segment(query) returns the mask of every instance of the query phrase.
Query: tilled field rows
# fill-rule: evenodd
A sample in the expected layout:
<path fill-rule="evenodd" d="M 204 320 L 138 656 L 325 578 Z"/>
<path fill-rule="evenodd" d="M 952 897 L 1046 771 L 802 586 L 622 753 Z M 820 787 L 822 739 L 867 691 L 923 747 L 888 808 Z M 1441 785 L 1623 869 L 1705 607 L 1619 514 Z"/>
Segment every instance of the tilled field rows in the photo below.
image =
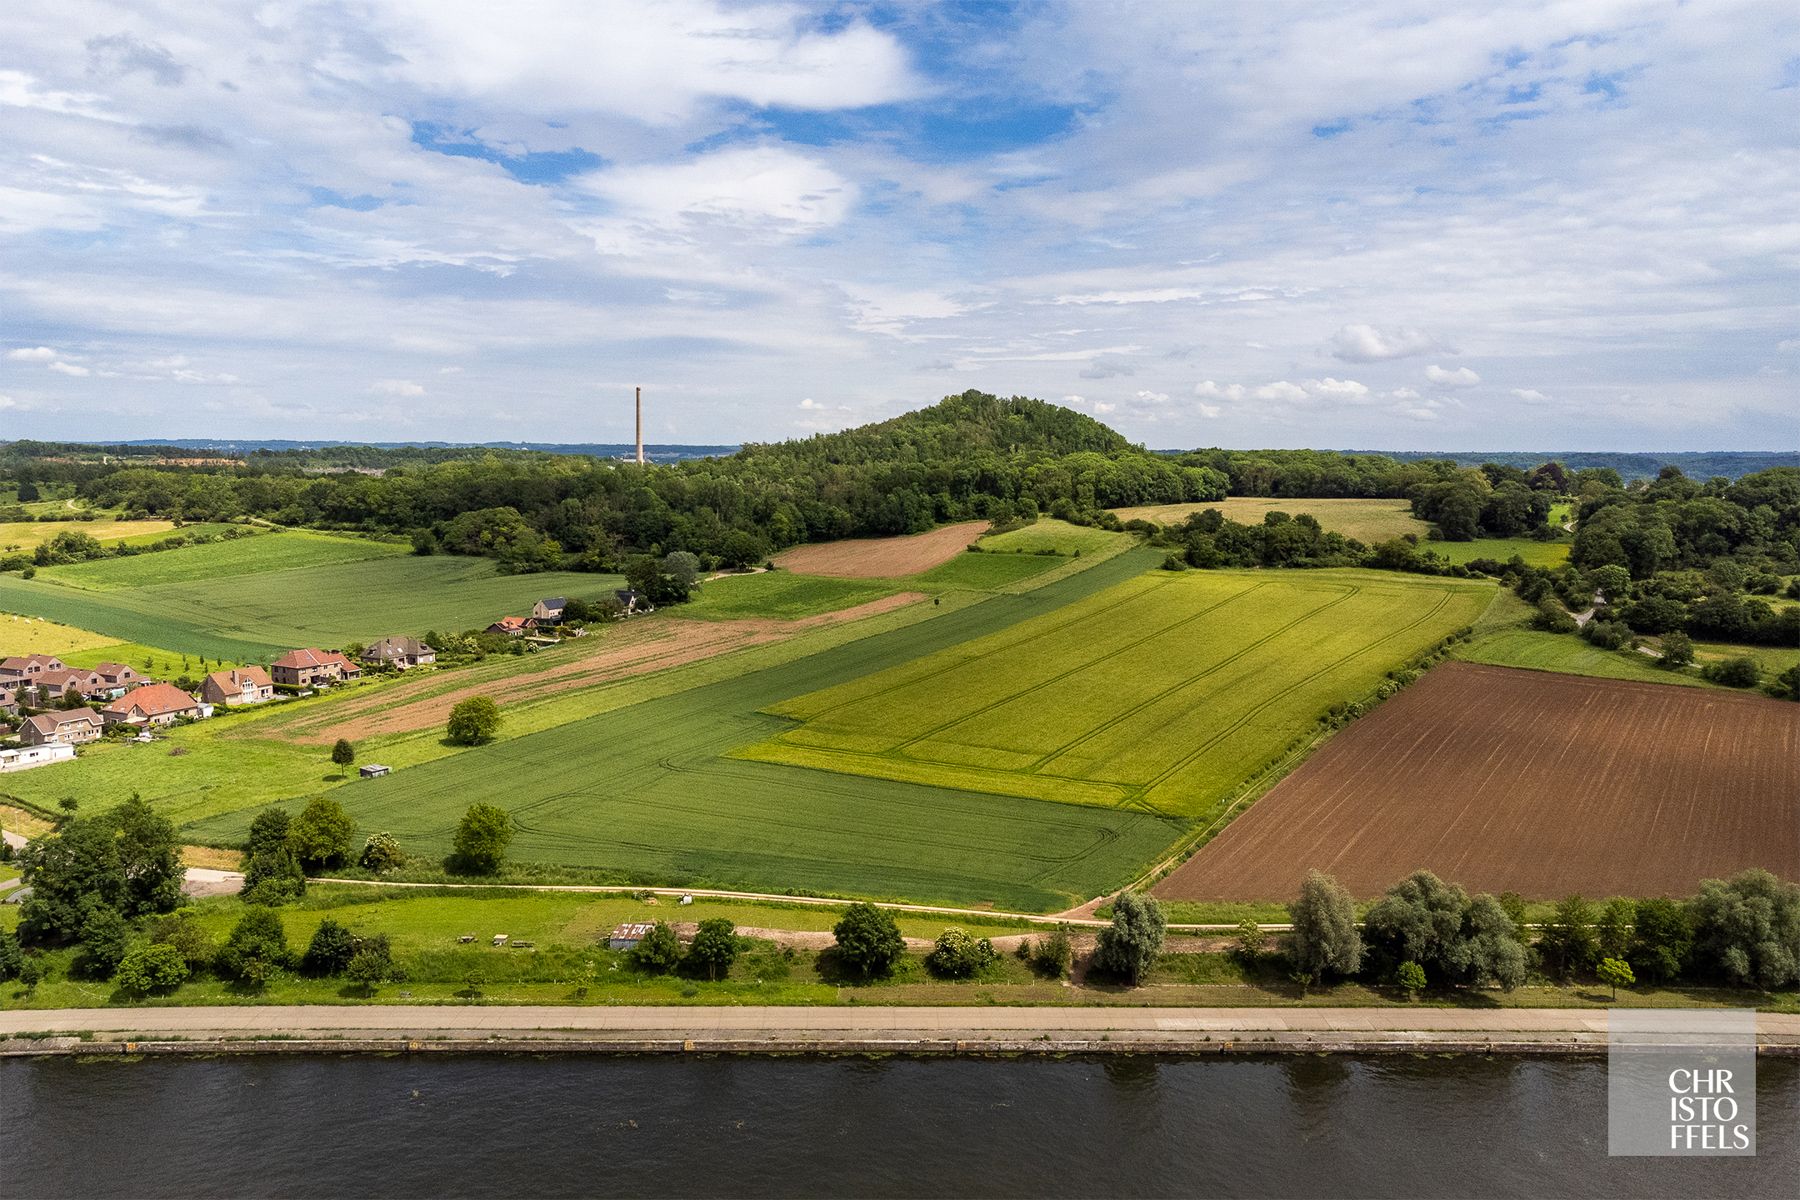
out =
<path fill-rule="evenodd" d="M 1333 873 L 1358 897 L 1372 897 L 1415 868 L 1427 868 L 1474 890 L 1519 892 L 1529 898 L 1553 898 L 1578 891 L 1588 895 L 1690 895 L 1702 880 L 1758 865 L 1790 879 L 1800 875 L 1800 705 L 1751 696 L 1448 662 L 1341 734 L 1154 890 L 1167 899 L 1252 901 L 1289 898 L 1309 867 Z"/>

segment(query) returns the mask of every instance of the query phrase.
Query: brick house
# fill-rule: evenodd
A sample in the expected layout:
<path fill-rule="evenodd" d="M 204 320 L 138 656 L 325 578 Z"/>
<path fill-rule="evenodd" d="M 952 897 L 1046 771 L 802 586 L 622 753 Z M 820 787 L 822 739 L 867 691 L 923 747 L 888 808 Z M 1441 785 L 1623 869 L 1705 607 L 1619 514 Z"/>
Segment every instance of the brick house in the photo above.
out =
<path fill-rule="evenodd" d="M 485 632 L 493 634 L 502 634 L 510 636 L 521 636 L 528 630 L 529 622 L 527 618 L 515 616 L 505 616 L 488 626 Z"/>
<path fill-rule="evenodd" d="M 299 687 L 314 687 L 360 677 L 360 667 L 338 652 L 307 648 L 290 651 L 271 663 L 270 672 L 276 685 Z"/>
<path fill-rule="evenodd" d="M 264 702 L 274 698 L 274 687 L 268 672 L 259 666 L 213 671 L 205 679 L 200 690 L 201 699 L 208 703 L 230 707 Z"/>
<path fill-rule="evenodd" d="M 195 697 L 168 683 L 151 683 L 133 689 L 100 710 L 100 715 L 106 725 L 125 724 L 137 726 L 164 726 L 172 724 L 179 718 L 199 718 L 205 715 L 201 704 Z"/>
<path fill-rule="evenodd" d="M 19 733 L 19 740 L 26 746 L 60 744 L 73 746 L 96 740 L 100 735 L 105 722 L 100 714 L 88 707 L 41 714 L 24 720 Z"/>
<path fill-rule="evenodd" d="M 383 638 L 365 648 L 361 656 L 364 663 L 386 663 L 402 669 L 435 663 L 435 649 L 416 638 L 396 635 Z"/>
<path fill-rule="evenodd" d="M 40 700 L 59 700 L 73 693 L 89 699 L 110 697 L 113 693 L 97 672 L 65 668 L 40 672 L 33 677 L 30 685 L 35 689 Z"/>
<path fill-rule="evenodd" d="M 116 689 L 114 696 L 121 694 L 128 689 L 151 681 L 147 677 L 128 665 L 114 662 L 102 662 L 95 667 L 94 671 L 109 688 Z"/>
<path fill-rule="evenodd" d="M 0 684 L 16 687 L 34 684 L 38 676 L 49 672 L 69 670 L 65 664 L 55 656 L 44 654 L 33 654 L 25 656 L 8 657 L 0 661 Z"/>

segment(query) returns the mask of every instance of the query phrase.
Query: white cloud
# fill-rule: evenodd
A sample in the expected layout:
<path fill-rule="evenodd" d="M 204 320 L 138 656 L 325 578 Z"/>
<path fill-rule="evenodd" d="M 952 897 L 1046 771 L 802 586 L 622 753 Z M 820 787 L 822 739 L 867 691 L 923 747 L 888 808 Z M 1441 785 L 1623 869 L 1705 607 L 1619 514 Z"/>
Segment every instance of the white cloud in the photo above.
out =
<path fill-rule="evenodd" d="M 384 379 L 370 384 L 367 390 L 372 394 L 401 398 L 412 398 L 426 395 L 426 390 L 420 383 L 403 379 Z"/>
<path fill-rule="evenodd" d="M 58 352 L 52 348 L 44 346 L 27 348 L 20 348 L 8 351 L 6 356 L 8 360 L 24 362 L 52 361 L 58 358 Z"/>
<path fill-rule="evenodd" d="M 1511 394 L 1522 401 L 1533 404 L 1547 403 L 1551 398 L 1536 389 L 1512 389 Z"/>
<path fill-rule="evenodd" d="M 1426 368 L 1425 377 L 1429 382 L 1439 387 L 1454 388 L 1464 388 L 1474 386 L 1481 382 L 1480 376 L 1470 368 L 1460 367 L 1453 370 L 1434 364 Z"/>
<path fill-rule="evenodd" d="M 73 377 L 85 377 L 91 374 L 90 369 L 84 366 L 59 360 L 49 363 L 47 369 L 54 372 Z"/>
<path fill-rule="evenodd" d="M 17 401 L 11 396 L 4 394 L 0 394 L 0 410 L 11 408 L 17 406 Z"/>
<path fill-rule="evenodd" d="M 857 186 L 818 160 L 776 145 L 725 150 L 685 161 L 624 166 L 583 174 L 574 183 L 611 203 L 627 218 L 666 228 L 712 223 L 743 230 L 760 230 L 792 237 L 819 232 L 842 222 L 856 201 Z"/>
<path fill-rule="evenodd" d="M 1404 326 L 1391 329 L 1380 329 L 1367 324 L 1352 324 L 1341 327 L 1333 337 L 1333 356 L 1343 361 L 1365 363 L 1396 359 L 1426 352 L 1437 347 L 1433 338 L 1419 330 Z"/>
<path fill-rule="evenodd" d="M 1217 419 L 1222 415 L 1223 409 L 1220 405 L 1201 403 L 1195 406 L 1199 414 L 1206 419 Z"/>

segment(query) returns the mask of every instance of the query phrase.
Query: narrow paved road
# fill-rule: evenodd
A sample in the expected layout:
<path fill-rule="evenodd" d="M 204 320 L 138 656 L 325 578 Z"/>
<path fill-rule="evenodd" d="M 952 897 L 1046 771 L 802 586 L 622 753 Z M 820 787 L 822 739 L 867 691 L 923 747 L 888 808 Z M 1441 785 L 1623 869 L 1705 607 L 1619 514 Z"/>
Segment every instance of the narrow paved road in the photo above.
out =
<path fill-rule="evenodd" d="M 368 1037 L 465 1038 L 514 1037 L 591 1038 L 598 1036 L 721 1040 L 812 1039 L 821 1042 L 915 1037 L 974 1041 L 1048 1036 L 1187 1035 L 1193 1041 L 1273 1034 L 1524 1039 L 1562 1037 L 1604 1041 L 1607 1011 L 1533 1008 L 1483 1010 L 1421 1007 L 1303 1008 L 770 1006 L 578 1006 L 378 1005 L 113 1008 L 0 1011 L 0 1033 L 129 1034 L 141 1038 Z M 1800 1043 L 1800 1015 L 1760 1014 L 1759 1031 L 1764 1038 Z"/>

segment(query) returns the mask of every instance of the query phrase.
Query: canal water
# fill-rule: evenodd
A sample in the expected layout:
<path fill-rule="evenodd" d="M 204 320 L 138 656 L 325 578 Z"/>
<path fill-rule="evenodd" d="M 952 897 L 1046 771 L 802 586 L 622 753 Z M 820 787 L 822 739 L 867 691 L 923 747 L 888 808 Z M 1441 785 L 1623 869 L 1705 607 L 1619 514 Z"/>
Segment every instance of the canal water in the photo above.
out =
<path fill-rule="evenodd" d="M 1616 1159 L 1606 1156 L 1606 1071 L 1602 1060 L 1446 1057 L 1285 1057 L 1191 1060 L 1132 1057 L 1061 1060 L 342 1056 L 0 1061 L 0 1197 L 421 1196 L 966 1196 L 1791 1197 L 1800 1193 L 1800 1062 L 1764 1059 L 1759 1063 L 1756 1159 Z"/>

